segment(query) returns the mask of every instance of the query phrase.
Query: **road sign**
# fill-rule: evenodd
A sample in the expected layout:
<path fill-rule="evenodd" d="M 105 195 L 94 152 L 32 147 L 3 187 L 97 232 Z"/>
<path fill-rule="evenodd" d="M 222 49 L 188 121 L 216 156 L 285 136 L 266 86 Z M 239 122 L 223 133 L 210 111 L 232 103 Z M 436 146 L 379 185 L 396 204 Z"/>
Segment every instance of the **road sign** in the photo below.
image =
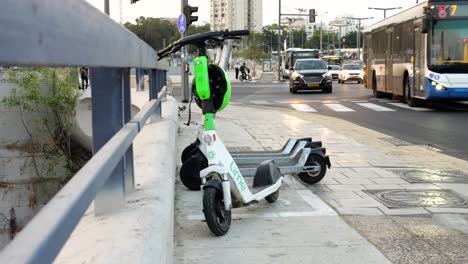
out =
<path fill-rule="evenodd" d="M 178 21 L 178 29 L 180 33 L 184 33 L 186 29 L 186 24 L 187 20 L 186 22 L 186 17 L 182 12 L 179 16 Z"/>

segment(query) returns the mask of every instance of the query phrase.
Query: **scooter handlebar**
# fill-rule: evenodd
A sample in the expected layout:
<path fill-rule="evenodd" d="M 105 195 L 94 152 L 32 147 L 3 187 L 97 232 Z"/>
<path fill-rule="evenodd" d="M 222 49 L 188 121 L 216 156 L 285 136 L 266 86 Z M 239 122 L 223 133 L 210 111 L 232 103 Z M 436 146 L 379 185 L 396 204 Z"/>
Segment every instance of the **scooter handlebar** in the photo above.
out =
<path fill-rule="evenodd" d="M 230 36 L 245 36 L 250 34 L 250 31 L 248 30 L 232 30 L 234 31 L 229 31 L 228 34 Z"/>
<path fill-rule="evenodd" d="M 159 60 L 171 53 L 178 51 L 181 47 L 189 44 L 194 45 L 198 45 L 203 44 L 207 40 L 223 41 L 225 39 L 234 39 L 239 36 L 249 35 L 249 30 L 234 30 L 232 31 L 226 30 L 224 31 L 218 31 L 206 32 L 190 36 L 185 37 L 169 45 L 169 46 L 158 51 L 157 54 L 159 56 Z"/>

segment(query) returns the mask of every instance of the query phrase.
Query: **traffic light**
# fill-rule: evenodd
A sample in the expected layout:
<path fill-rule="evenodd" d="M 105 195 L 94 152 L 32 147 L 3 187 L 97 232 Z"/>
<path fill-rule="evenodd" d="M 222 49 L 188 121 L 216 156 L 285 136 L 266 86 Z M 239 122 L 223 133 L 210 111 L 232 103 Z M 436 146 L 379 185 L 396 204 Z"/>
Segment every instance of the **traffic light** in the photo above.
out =
<path fill-rule="evenodd" d="M 315 15 L 316 17 L 315 13 L 315 9 L 309 9 L 309 22 L 311 23 L 315 23 Z"/>
<path fill-rule="evenodd" d="M 137 2 L 138 1 L 140 0 L 131 0 L 131 4 L 133 4 Z"/>
<path fill-rule="evenodd" d="M 198 7 L 193 7 L 189 5 L 185 5 L 184 8 L 184 14 L 186 18 L 186 26 L 187 28 L 194 22 L 198 21 L 198 16 L 192 16 L 192 12 L 193 13 L 198 11 Z"/>

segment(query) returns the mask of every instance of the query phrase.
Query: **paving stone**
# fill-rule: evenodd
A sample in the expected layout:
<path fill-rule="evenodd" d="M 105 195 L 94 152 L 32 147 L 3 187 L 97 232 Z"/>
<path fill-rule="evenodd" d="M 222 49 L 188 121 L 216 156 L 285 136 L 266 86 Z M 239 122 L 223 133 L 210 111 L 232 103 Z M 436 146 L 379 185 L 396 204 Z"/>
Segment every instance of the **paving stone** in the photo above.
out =
<path fill-rule="evenodd" d="M 451 213 L 464 214 L 468 214 L 468 208 L 440 208 L 430 207 L 426 207 L 425 209 L 432 213 Z"/>
<path fill-rule="evenodd" d="M 357 207 L 340 207 L 335 209 L 342 215 L 361 215 L 374 216 L 378 216 L 383 215 L 382 210 L 381 212 L 378 208 L 366 207 L 361 208 Z"/>
<path fill-rule="evenodd" d="M 334 199 L 343 207 L 378 207 L 383 205 L 370 197 L 369 198 L 351 199 Z"/>
<path fill-rule="evenodd" d="M 327 185 L 327 187 L 331 189 L 333 191 L 339 191 L 350 190 L 354 191 L 354 190 L 358 191 L 360 190 L 367 189 L 362 185 Z"/>
<path fill-rule="evenodd" d="M 441 189 L 440 187 L 434 184 L 426 183 L 409 183 L 405 184 L 400 184 L 398 185 L 406 189 L 416 189 L 414 190 L 421 189 Z"/>
<path fill-rule="evenodd" d="M 385 214 L 388 215 L 425 215 L 430 214 L 430 212 L 421 207 L 409 208 L 399 208 L 391 209 L 384 206 L 378 208 Z"/>
<path fill-rule="evenodd" d="M 369 185 L 364 185 L 365 188 L 370 190 L 375 189 L 404 189 L 404 187 L 400 185 L 396 184 L 371 184 Z"/>
<path fill-rule="evenodd" d="M 369 179 L 365 178 L 346 179 L 340 178 L 342 179 L 334 179 L 337 181 L 341 184 L 345 185 L 352 184 L 359 184 L 363 185 L 368 184 L 374 184 L 374 182 Z"/>
<path fill-rule="evenodd" d="M 408 182 L 398 177 L 394 178 L 378 178 L 370 179 L 377 184 L 407 184 Z"/>
<path fill-rule="evenodd" d="M 351 199 L 349 198 L 356 199 L 360 199 L 361 197 L 353 191 L 344 190 L 346 191 L 339 191 L 319 192 L 313 192 L 321 198 L 325 200 L 329 200 L 343 198 Z"/>
<path fill-rule="evenodd" d="M 381 176 L 373 172 L 345 172 L 342 174 L 349 178 L 381 178 Z M 358 168 L 361 169 L 363 168 Z"/>

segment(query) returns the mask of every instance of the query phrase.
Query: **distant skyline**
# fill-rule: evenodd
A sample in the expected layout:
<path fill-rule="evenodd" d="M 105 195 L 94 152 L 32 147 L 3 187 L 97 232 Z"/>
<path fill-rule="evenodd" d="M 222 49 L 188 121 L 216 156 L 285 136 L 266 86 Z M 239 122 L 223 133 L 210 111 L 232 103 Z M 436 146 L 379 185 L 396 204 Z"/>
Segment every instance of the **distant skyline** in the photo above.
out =
<path fill-rule="evenodd" d="M 282 13 L 297 13 L 297 8 L 308 9 L 315 8 L 317 13 L 322 15 L 325 24 L 337 17 L 345 17 L 349 16 L 358 17 L 374 17 L 374 19 L 363 21 L 363 24 L 369 25 L 383 19 L 384 12 L 377 10 L 369 10 L 368 7 L 388 8 L 391 7 L 402 7 L 404 9 L 415 5 L 416 1 L 412 0 L 382 0 L 378 1 L 368 0 L 359 1 L 337 0 L 320 1 L 300 0 L 282 0 Z M 180 0 L 140 0 L 135 4 L 130 4 L 130 0 L 122 0 L 123 6 L 123 22 L 134 22 L 139 16 L 150 17 L 169 17 L 176 18 L 180 13 Z M 278 22 L 278 0 L 269 1 L 263 0 L 263 25 L 269 25 Z M 210 0 L 189 0 L 190 5 L 199 7 L 198 15 L 200 20 L 195 24 L 200 25 L 210 22 Z M 110 5 L 111 17 L 118 22 L 120 18 L 119 4 L 120 0 L 110 0 Z M 104 0 L 86 0 L 103 12 L 104 6 Z M 387 17 L 396 14 L 402 10 L 388 10 Z M 315 20 L 320 24 L 320 16 Z"/>

